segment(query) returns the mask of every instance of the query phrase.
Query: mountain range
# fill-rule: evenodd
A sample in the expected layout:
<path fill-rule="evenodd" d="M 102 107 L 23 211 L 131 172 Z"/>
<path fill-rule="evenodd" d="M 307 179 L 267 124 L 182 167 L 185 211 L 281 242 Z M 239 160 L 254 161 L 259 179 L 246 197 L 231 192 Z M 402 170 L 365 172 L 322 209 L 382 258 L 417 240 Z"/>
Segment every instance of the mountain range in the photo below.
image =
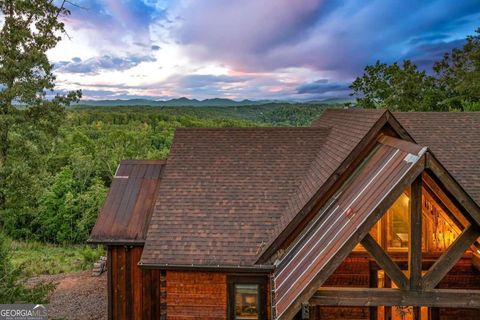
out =
<path fill-rule="evenodd" d="M 201 100 L 182 97 L 177 99 L 163 100 L 135 99 L 129 99 L 123 100 L 119 99 L 115 100 L 82 100 L 75 105 L 84 106 L 106 107 L 119 106 L 147 106 L 170 107 L 227 107 L 244 106 L 261 105 L 274 103 L 291 104 L 307 103 L 314 104 L 330 104 L 350 102 L 353 101 L 344 98 L 298 102 L 294 101 L 270 100 L 248 100 L 248 99 L 237 101 L 230 99 L 220 98 L 216 98 Z"/>

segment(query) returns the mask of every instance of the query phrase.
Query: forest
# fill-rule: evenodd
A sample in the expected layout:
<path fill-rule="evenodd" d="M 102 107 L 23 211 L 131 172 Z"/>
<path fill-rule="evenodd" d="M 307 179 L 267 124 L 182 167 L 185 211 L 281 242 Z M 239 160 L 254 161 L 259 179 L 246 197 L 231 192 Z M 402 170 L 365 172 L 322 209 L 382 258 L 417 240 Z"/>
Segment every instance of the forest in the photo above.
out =
<path fill-rule="evenodd" d="M 6 193 L 7 197 L 6 209 L 1 212 L 0 221 L 4 232 L 13 239 L 34 240 L 62 244 L 84 243 L 88 237 L 113 175 L 120 160 L 125 159 L 166 159 L 176 127 L 235 127 L 258 126 L 306 126 L 325 109 L 327 105 L 292 105 L 270 104 L 260 106 L 246 106 L 230 108 L 218 107 L 80 107 L 68 108 L 55 136 L 49 136 L 38 131 L 29 133 L 36 138 L 28 141 L 21 139 L 12 141 L 9 170 Z"/>

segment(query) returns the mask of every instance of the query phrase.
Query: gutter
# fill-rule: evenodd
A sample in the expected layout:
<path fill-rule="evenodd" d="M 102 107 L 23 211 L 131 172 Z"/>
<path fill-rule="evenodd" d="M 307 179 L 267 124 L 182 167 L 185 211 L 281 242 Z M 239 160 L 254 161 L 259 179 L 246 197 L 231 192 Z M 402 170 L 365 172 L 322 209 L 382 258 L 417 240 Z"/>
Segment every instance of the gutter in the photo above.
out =
<path fill-rule="evenodd" d="M 191 270 L 204 271 L 214 271 L 235 272 L 258 273 L 265 273 L 267 274 L 272 272 L 276 269 L 274 265 L 253 265 L 249 266 L 233 265 L 205 265 L 191 264 L 187 265 L 173 264 L 144 263 L 141 260 L 137 265 L 143 269 L 155 269 L 174 270 L 193 271 Z"/>
<path fill-rule="evenodd" d="M 87 244 L 96 244 L 107 245 L 107 246 L 111 245 L 115 245 L 136 246 L 142 246 L 145 244 L 145 240 L 131 239 L 89 239 L 85 242 L 87 242 Z"/>

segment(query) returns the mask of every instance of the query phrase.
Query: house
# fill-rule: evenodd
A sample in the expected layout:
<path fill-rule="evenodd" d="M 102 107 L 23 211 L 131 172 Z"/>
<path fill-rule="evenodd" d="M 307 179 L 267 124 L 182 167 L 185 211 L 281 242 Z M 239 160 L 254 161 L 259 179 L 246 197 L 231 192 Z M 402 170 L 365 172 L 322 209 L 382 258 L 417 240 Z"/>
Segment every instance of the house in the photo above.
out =
<path fill-rule="evenodd" d="M 108 249 L 108 310 L 110 319 L 420 319 L 478 319 L 480 304 L 480 277 L 478 251 L 480 232 L 480 113 L 393 113 L 383 110 L 329 109 L 308 128 L 177 129 L 169 158 L 165 161 L 121 161 L 108 195 L 91 235 L 90 242 L 104 244 Z"/>

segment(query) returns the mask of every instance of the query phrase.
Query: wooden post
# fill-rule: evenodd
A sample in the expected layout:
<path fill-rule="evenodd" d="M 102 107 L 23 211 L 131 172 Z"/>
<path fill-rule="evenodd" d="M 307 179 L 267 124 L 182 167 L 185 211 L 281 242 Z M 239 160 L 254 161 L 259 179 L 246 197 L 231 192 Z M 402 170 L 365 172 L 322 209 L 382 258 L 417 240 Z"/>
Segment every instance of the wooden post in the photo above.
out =
<path fill-rule="evenodd" d="M 378 270 L 372 266 L 373 262 L 371 260 L 369 263 L 369 287 L 372 288 L 378 288 Z M 376 306 L 372 306 L 374 307 L 369 307 L 369 319 L 372 320 L 377 320 L 378 318 L 378 307 Z"/>
<path fill-rule="evenodd" d="M 422 286 L 422 212 L 422 178 L 420 174 L 413 182 L 411 186 L 411 191 L 409 219 L 409 241 L 408 264 L 410 279 L 410 290 L 421 290 Z"/>
<path fill-rule="evenodd" d="M 107 305 L 108 312 L 108 319 L 111 320 L 113 319 L 113 283 L 112 279 L 113 275 L 112 260 L 112 246 L 107 246 L 107 284 L 108 306 Z"/>
<path fill-rule="evenodd" d="M 407 289 L 408 285 L 408 280 L 398 266 L 381 247 L 371 235 L 367 234 L 361 243 L 364 247 L 373 257 L 379 265 L 384 271 L 386 275 L 390 277 L 400 289 Z"/>

